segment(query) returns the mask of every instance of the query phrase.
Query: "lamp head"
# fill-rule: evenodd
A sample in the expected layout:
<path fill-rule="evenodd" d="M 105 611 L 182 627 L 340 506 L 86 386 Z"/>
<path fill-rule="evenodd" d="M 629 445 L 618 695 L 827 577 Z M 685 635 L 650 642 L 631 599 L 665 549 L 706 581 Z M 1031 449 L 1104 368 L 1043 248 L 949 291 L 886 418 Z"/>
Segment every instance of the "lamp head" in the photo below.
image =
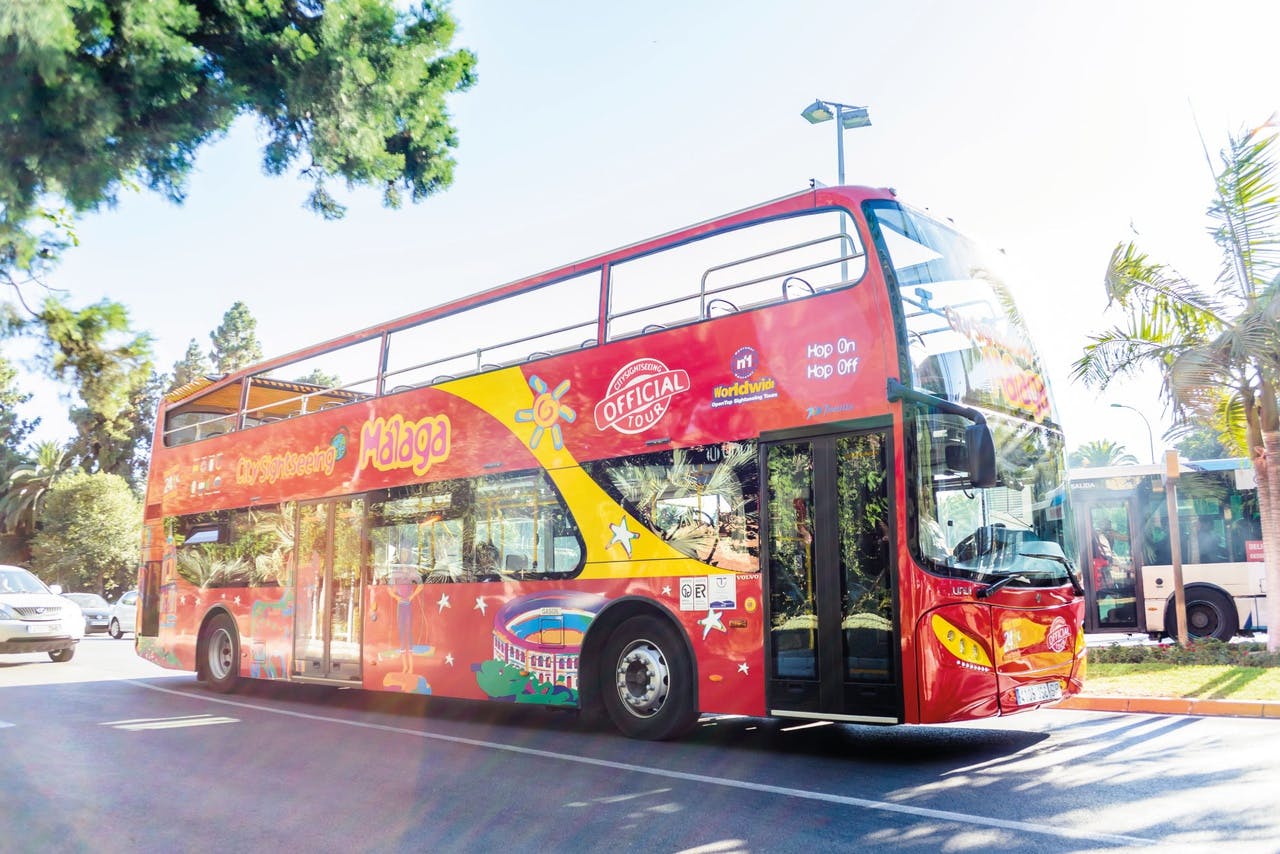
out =
<path fill-rule="evenodd" d="M 840 110 L 840 121 L 844 129 L 851 129 L 868 126 L 871 124 L 867 108 L 863 107 L 849 107 Z"/>
<path fill-rule="evenodd" d="M 824 101 L 816 100 L 802 111 L 801 115 L 809 122 L 815 124 L 831 120 L 834 116 L 834 114 Z"/>

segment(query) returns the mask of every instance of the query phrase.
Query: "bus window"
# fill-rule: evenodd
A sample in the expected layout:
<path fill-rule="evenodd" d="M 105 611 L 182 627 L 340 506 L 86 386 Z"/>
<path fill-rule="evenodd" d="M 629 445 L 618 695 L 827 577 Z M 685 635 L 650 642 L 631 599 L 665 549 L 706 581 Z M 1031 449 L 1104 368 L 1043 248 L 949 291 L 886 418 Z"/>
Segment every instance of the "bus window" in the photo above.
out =
<path fill-rule="evenodd" d="M 1027 545 L 1069 541 L 1072 531 L 1065 524 L 1065 470 L 1062 464 L 1062 436 L 1056 430 L 999 416 L 990 417 L 996 445 L 998 483 L 992 488 L 975 488 L 968 482 L 963 447 L 964 429 L 968 422 L 958 416 L 937 414 L 917 417 L 916 452 L 919 458 L 915 500 L 910 509 L 909 522 L 914 522 L 913 551 L 926 565 L 945 575 L 988 583 L 1005 576 L 1014 576 L 1008 586 L 1056 586 L 1068 582 L 1067 569 L 1059 560 L 1031 556 Z M 1063 555 L 1074 555 L 1070 545 Z"/>
<path fill-rule="evenodd" d="M 181 578 L 201 588 L 248 586 L 274 586 L 287 583 L 293 536 L 293 504 L 278 505 L 207 512 L 166 519 L 166 528 L 176 548 L 176 570 Z"/>
<path fill-rule="evenodd" d="M 741 442 L 677 449 L 590 463 L 586 468 L 596 482 L 638 520 L 680 552 L 712 565 L 740 572 L 755 572 L 759 567 L 758 479 L 755 442 Z"/>
<path fill-rule="evenodd" d="M 542 472 L 523 472 L 414 485 L 386 491 L 370 503 L 370 532 L 373 584 L 386 584 L 408 572 L 425 582 L 497 581 L 515 578 L 566 577 L 579 571 L 584 551 L 574 522 L 557 491 Z"/>
<path fill-rule="evenodd" d="M 166 411 L 163 432 L 163 443 L 165 447 L 174 447 L 237 430 L 239 425 L 239 414 L 241 387 L 238 382 L 191 398 Z"/>
<path fill-rule="evenodd" d="M 392 393 L 448 380 L 499 365 L 513 364 L 597 344 L 601 273 L 598 269 L 538 288 L 389 333 L 384 392 Z M 530 318 L 555 318 L 552 328 L 530 327 Z"/>
<path fill-rule="evenodd" d="M 583 549 L 576 525 L 558 492 L 544 473 L 535 471 L 486 476 L 477 479 L 474 494 L 474 517 L 472 549 L 478 573 L 503 579 L 551 577 L 562 578 L 577 572 L 582 563 Z"/>
<path fill-rule="evenodd" d="M 762 222 L 709 236 L 614 265 L 610 273 L 610 315 L 607 334 L 610 340 L 661 327 L 676 326 L 714 316 L 723 311 L 737 311 L 810 294 L 859 280 L 865 270 L 865 255 L 853 229 L 833 210 Z"/>

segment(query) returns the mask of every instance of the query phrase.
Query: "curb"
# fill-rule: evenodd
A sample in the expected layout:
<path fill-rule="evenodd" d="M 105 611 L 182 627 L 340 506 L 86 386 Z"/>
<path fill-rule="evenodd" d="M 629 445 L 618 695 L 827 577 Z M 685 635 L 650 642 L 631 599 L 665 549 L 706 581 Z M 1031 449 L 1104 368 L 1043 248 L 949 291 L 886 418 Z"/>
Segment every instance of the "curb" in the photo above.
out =
<path fill-rule="evenodd" d="M 1083 696 L 1078 695 L 1060 700 L 1053 708 L 1072 710 L 1112 712 L 1260 718 L 1280 720 L 1280 702 L 1266 701 L 1242 701 L 1172 698 Z"/>

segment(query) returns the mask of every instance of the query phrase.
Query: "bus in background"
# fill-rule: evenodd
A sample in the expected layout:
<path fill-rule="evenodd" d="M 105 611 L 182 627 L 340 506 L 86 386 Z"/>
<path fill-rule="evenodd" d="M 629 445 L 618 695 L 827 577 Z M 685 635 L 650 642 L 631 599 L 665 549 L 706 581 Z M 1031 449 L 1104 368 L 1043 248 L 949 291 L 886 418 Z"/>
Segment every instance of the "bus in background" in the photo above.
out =
<path fill-rule="evenodd" d="M 202 378 L 168 394 L 160 406 L 147 488 L 137 652 L 163 666 L 190 669 L 217 691 L 251 677 L 600 711 L 629 737 L 671 738 L 691 729 L 702 712 L 885 724 L 956 721 L 1027 710 L 1078 692 L 1084 669 L 1083 592 L 1075 573 L 1062 438 L 1040 364 L 994 261 L 948 225 L 900 204 L 891 190 L 815 187 L 306 348 L 225 376 Z"/>
<path fill-rule="evenodd" d="M 1156 639 L 1177 636 L 1170 527 L 1162 464 L 1073 469 L 1070 473 L 1088 601 L 1086 627 L 1091 632 L 1146 632 Z M 1183 463 L 1176 487 L 1178 531 L 1189 637 L 1228 640 L 1237 634 L 1265 630 L 1265 578 L 1256 482 L 1249 459 L 1226 459 Z"/>

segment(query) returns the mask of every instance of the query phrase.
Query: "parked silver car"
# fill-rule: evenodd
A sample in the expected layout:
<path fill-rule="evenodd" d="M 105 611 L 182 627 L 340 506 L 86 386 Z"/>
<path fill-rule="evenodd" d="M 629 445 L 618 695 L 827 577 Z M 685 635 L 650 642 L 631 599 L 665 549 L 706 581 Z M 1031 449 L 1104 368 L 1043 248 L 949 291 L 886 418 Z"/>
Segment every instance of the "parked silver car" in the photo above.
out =
<path fill-rule="evenodd" d="M 83 614 L 76 603 L 59 595 L 29 571 L 16 566 L 0 565 L 0 653 L 47 652 L 54 662 L 65 662 L 71 660 L 85 629 Z"/>
<path fill-rule="evenodd" d="M 120 639 L 126 632 L 135 633 L 135 625 L 138 595 L 138 591 L 133 590 L 124 594 L 113 604 L 108 631 L 112 638 Z"/>

